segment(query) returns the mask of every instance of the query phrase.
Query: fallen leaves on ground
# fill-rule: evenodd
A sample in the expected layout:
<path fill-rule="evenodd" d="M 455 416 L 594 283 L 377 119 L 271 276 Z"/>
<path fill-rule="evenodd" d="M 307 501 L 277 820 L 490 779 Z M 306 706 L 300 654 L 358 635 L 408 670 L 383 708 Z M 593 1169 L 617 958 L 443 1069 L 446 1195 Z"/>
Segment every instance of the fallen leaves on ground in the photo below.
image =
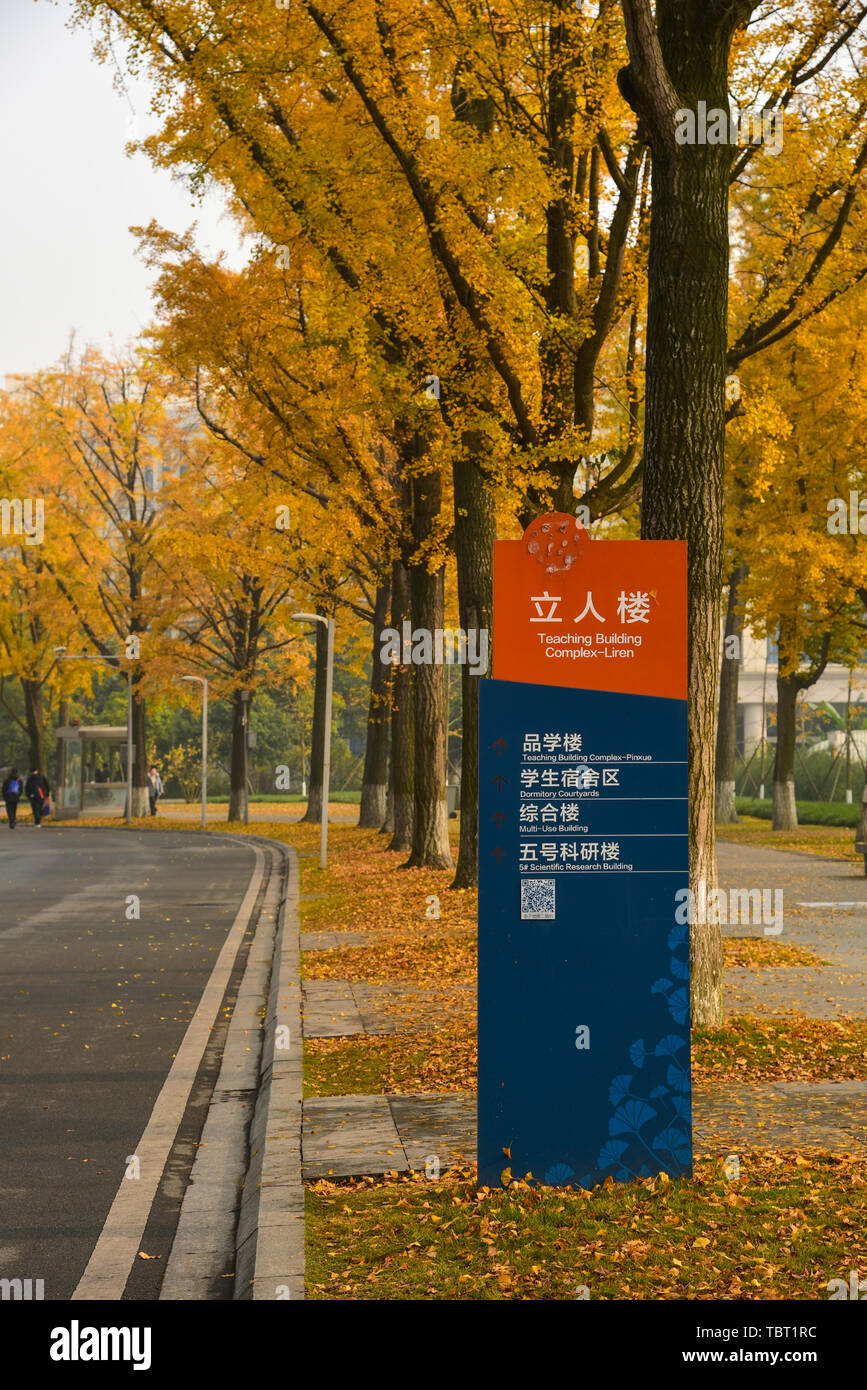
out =
<path fill-rule="evenodd" d="M 745 937 L 727 937 L 723 939 L 725 968 L 807 967 L 822 966 L 829 964 L 805 947 L 784 943 L 774 938 L 749 936 Z"/>
<path fill-rule="evenodd" d="M 693 1034 L 692 1080 L 730 1080 L 738 1076 L 745 1082 L 867 1079 L 867 1019 L 815 1019 L 793 1012 L 782 1017 L 758 1018 L 748 1015 L 731 1017 L 720 1030 L 694 1029 Z"/>
<path fill-rule="evenodd" d="M 476 1046 L 474 1032 L 458 1032 L 443 1029 L 414 1035 L 360 1036 L 305 1040 L 305 1094 L 320 1096 L 354 1094 L 411 1094 L 417 1092 L 451 1092 L 457 1090 L 474 1090 L 476 1085 Z"/>
<path fill-rule="evenodd" d="M 375 984 L 409 980 L 422 987 L 447 981 L 468 985 L 475 984 L 477 951 L 475 935 L 445 938 L 420 929 L 416 933 L 399 936 L 392 940 L 378 938 L 375 944 L 363 947 L 347 947 L 334 951 L 309 951 L 304 953 L 304 978 L 309 979 L 349 979 Z"/>
<path fill-rule="evenodd" d="M 721 1159 L 698 1158 L 694 1178 L 655 1178 L 580 1191 L 511 1184 L 507 1191 L 476 1190 L 470 1171 L 432 1183 L 420 1175 L 348 1183 L 318 1182 L 308 1188 L 308 1297 L 322 1299 L 577 1299 L 585 1288 L 591 1299 L 676 1299 L 811 1300 L 828 1297 L 828 1282 L 867 1265 L 867 1160 L 845 1156 L 756 1153 L 742 1153 L 739 1180 L 727 1181 Z"/>

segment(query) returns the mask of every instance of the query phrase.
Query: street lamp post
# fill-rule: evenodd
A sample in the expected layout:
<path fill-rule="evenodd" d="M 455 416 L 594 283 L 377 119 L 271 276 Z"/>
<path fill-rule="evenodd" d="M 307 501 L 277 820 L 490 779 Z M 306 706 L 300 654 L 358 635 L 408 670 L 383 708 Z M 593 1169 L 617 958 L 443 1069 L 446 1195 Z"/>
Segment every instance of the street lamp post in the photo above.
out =
<path fill-rule="evenodd" d="M 202 829 L 206 829 L 207 793 L 208 722 L 208 679 L 194 675 L 183 675 L 179 679 L 189 682 L 199 682 L 202 687 L 202 723 L 201 746 L 201 819 Z"/>
<path fill-rule="evenodd" d="M 125 821 L 128 826 L 131 822 L 133 745 L 132 722 L 132 672 L 131 668 L 126 671 L 128 689 L 127 708 L 127 789 Z M 66 656 L 62 654 L 66 651 L 65 646 L 53 648 L 58 661 L 94 660 L 103 661 L 110 665 L 115 666 L 119 664 L 118 659 L 101 655 L 85 655 Z"/>
<path fill-rule="evenodd" d="M 301 612 L 292 614 L 293 619 L 300 621 L 311 621 L 326 625 L 327 635 L 326 689 L 324 721 L 324 741 L 320 846 L 320 867 L 325 869 L 327 860 L 327 834 L 330 779 L 333 674 L 334 643 L 335 627 L 333 618 L 321 615 Z"/>
<path fill-rule="evenodd" d="M 248 764 L 249 713 L 249 692 L 242 691 L 240 697 L 243 709 L 242 720 L 243 742 L 243 798 L 244 810 L 243 817 L 245 826 L 249 824 Z"/>

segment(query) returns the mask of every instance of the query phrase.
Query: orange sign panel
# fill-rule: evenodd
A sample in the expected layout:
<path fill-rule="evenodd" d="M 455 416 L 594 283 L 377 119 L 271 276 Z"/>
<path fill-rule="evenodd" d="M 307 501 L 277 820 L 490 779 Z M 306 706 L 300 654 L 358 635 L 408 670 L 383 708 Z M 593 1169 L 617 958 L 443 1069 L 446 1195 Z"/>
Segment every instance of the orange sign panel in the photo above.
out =
<path fill-rule="evenodd" d="M 499 540 L 494 546 L 494 679 L 684 699 L 687 693 L 686 587 L 687 581 L 686 541 L 596 541 L 568 514 L 551 513 L 532 522 L 520 540 Z"/>

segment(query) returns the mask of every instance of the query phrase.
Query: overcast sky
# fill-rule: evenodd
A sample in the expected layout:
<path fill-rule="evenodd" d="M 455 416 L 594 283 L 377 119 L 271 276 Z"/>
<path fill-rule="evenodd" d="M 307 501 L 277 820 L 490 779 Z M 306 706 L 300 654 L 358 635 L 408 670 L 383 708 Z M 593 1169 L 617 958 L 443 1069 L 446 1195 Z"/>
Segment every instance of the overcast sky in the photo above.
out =
<path fill-rule="evenodd" d="M 124 148 L 133 111 L 143 134 L 148 132 L 147 88 L 131 87 L 132 103 L 113 88 L 113 70 L 92 60 L 89 33 L 67 30 L 68 0 L 0 0 L 0 126 L 3 155 L 3 212 L 0 241 L 0 376 L 50 366 L 64 351 L 73 328 L 80 347 L 89 342 L 107 351 L 135 336 L 153 315 L 150 287 L 154 275 L 136 254 L 136 239 L 127 229 L 154 219 L 176 232 L 198 223 L 200 244 L 213 253 L 224 248 L 236 264 L 240 254 L 233 223 L 224 215 L 216 195 L 199 204 L 163 170 L 154 170 L 145 156 L 126 157 Z"/>

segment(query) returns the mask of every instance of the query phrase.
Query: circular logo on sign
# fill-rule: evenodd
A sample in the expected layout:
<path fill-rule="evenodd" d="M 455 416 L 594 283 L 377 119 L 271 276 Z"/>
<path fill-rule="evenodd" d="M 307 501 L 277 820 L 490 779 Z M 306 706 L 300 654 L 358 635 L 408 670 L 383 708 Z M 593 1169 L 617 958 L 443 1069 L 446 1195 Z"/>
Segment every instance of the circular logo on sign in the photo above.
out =
<path fill-rule="evenodd" d="M 580 525 L 575 517 L 565 513 L 548 513 L 530 523 L 523 536 L 527 551 L 548 573 L 555 573 L 569 570 L 579 558 L 589 538 L 587 531 Z"/>

